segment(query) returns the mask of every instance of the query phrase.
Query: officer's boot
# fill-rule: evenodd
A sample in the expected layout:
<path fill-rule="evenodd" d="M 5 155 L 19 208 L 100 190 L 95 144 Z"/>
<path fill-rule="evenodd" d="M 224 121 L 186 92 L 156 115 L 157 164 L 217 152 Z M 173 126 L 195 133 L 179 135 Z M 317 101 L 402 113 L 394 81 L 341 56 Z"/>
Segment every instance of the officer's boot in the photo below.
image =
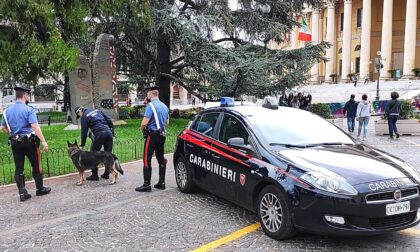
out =
<path fill-rule="evenodd" d="M 20 201 L 25 201 L 31 198 L 31 196 L 27 191 L 25 188 L 25 183 L 24 174 L 19 174 L 21 175 L 15 175 L 15 179 L 17 187 L 18 187 L 19 193 Z"/>
<path fill-rule="evenodd" d="M 50 193 L 51 189 L 50 187 L 44 187 L 43 184 L 43 178 L 42 174 L 38 173 L 34 174 L 33 173 L 33 178 L 34 178 L 37 190 L 36 191 L 36 196 L 40 196 L 45 195 L 49 193 Z"/>
<path fill-rule="evenodd" d="M 164 190 L 165 188 L 166 190 L 165 181 L 166 165 L 165 164 L 159 165 L 159 179 L 158 183 L 154 185 L 154 188 L 160 189 Z"/>
<path fill-rule="evenodd" d="M 145 167 L 143 168 L 144 184 L 141 186 L 136 188 L 135 190 L 139 192 L 151 192 L 151 186 L 150 182 L 151 178 L 151 172 L 152 172 L 150 167 Z"/>
<path fill-rule="evenodd" d="M 108 170 L 105 169 L 104 173 L 101 175 L 101 178 L 105 179 L 109 179 L 109 174 Z"/>
<path fill-rule="evenodd" d="M 87 177 L 86 180 L 97 181 L 99 180 L 98 172 L 98 168 L 92 168 L 92 172 L 91 176 Z"/>

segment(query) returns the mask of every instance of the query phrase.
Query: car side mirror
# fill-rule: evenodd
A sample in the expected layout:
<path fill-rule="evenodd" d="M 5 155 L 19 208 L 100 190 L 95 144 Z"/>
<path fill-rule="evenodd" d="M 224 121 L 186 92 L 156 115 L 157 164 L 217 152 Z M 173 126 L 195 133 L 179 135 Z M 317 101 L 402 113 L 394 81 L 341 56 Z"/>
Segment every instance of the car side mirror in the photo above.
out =
<path fill-rule="evenodd" d="M 246 144 L 245 143 L 244 139 L 239 137 L 234 137 L 236 138 L 232 138 L 228 139 L 228 143 L 227 143 L 229 147 L 235 148 L 242 147 Z"/>
<path fill-rule="evenodd" d="M 239 137 L 234 137 L 236 138 L 232 138 L 228 139 L 227 145 L 232 148 L 237 149 L 243 152 L 245 152 L 252 155 L 255 152 L 249 147 L 251 146 L 245 145 L 245 141 L 244 139 Z"/>

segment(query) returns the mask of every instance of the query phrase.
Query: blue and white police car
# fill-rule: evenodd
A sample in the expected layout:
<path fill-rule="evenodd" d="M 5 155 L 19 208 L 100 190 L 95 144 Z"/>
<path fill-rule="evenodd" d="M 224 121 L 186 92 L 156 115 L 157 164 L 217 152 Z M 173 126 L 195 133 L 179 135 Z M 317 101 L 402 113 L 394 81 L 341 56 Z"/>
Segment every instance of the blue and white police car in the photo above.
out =
<path fill-rule="evenodd" d="M 233 106 L 233 101 L 224 98 L 223 106 L 207 109 L 197 115 L 179 135 L 174 156 L 174 163 L 176 180 L 179 190 L 185 193 L 191 193 L 198 187 L 252 211 L 257 213 L 262 228 L 266 234 L 275 239 L 287 239 L 302 231 L 321 234 L 340 235 L 358 235 L 387 233 L 415 226 L 420 222 L 420 200 L 419 191 L 420 175 L 417 170 L 402 160 L 385 152 L 365 144 L 357 142 L 343 131 L 317 115 L 298 109 L 283 107 L 272 109 L 256 106 Z"/>

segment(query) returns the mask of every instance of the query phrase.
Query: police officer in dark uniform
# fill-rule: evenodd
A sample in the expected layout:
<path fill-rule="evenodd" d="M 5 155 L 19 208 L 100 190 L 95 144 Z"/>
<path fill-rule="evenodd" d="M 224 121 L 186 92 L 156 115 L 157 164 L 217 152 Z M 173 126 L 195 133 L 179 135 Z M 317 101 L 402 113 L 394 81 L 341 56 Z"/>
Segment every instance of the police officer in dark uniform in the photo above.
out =
<path fill-rule="evenodd" d="M 113 123 L 111 118 L 101 111 L 96 109 L 85 109 L 83 106 L 75 108 L 75 112 L 77 116 L 76 119 L 81 118 L 81 148 L 84 148 L 88 134 L 89 129 L 90 130 L 92 140 L 91 151 L 100 151 L 103 146 L 105 151 L 112 152 L 113 146 L 113 142 L 114 128 Z M 92 175 L 86 178 L 88 180 L 99 180 L 98 173 L 98 168 L 92 170 Z M 105 179 L 109 179 L 109 173 L 105 170 L 105 172 L 100 176 Z"/>
<path fill-rule="evenodd" d="M 32 107 L 27 105 L 30 99 L 30 88 L 20 87 L 15 87 L 16 95 L 16 103 L 8 108 L 3 112 L 2 123 L 3 131 L 9 134 L 9 138 L 15 164 L 15 179 L 19 192 L 20 200 L 25 201 L 31 198 L 31 194 L 29 194 L 25 188 L 25 182 L 24 167 L 25 155 L 29 159 L 32 169 L 32 175 L 35 181 L 36 189 L 36 195 L 41 196 L 50 193 L 51 188 L 45 186 L 44 188 L 41 164 L 39 146 L 42 142 L 43 150 L 47 152 L 48 150 L 48 145 L 43 135 L 40 127 L 38 123 L 35 109 Z"/>
<path fill-rule="evenodd" d="M 159 100 L 159 86 L 154 86 L 152 87 L 146 88 L 147 94 L 148 104 L 146 108 L 144 117 L 141 123 L 140 129 L 143 133 L 145 140 L 143 160 L 143 170 L 144 184 L 141 186 L 136 188 L 135 190 L 141 192 L 151 192 L 151 183 L 150 183 L 152 171 L 151 170 L 151 161 L 154 151 L 159 164 L 159 179 L 158 183 L 154 185 L 155 188 L 160 189 L 165 189 L 165 181 L 166 165 L 167 161 L 164 157 L 164 146 L 166 138 L 166 133 L 165 128 L 169 121 L 169 110 L 167 106 Z"/>

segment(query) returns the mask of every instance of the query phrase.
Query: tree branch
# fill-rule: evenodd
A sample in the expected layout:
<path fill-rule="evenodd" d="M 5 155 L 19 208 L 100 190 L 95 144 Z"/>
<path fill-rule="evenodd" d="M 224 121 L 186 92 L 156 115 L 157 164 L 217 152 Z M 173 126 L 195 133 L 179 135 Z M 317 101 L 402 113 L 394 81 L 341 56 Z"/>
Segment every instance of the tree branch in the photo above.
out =
<path fill-rule="evenodd" d="M 173 72 L 170 72 L 172 73 L 170 74 L 175 76 L 176 75 L 184 69 L 184 67 L 180 68 L 179 68 Z"/>
<path fill-rule="evenodd" d="M 177 83 L 182 87 L 186 89 L 189 93 L 193 95 L 202 101 L 205 102 L 209 101 L 208 99 L 204 97 L 200 94 L 194 91 L 180 79 L 170 74 L 162 73 L 160 74 L 164 76 L 165 76 L 171 79 Z"/>
<path fill-rule="evenodd" d="M 183 56 L 180 57 L 170 62 L 171 65 L 173 65 L 179 62 L 184 60 L 186 58 Z"/>
<path fill-rule="evenodd" d="M 180 65 L 172 66 L 171 69 L 182 69 L 190 65 L 186 64 L 182 64 Z"/>
<path fill-rule="evenodd" d="M 246 43 L 244 41 L 238 38 L 230 37 L 228 38 L 222 38 L 217 40 L 211 41 L 214 43 L 218 43 L 228 41 L 234 42 L 242 44 Z"/>

